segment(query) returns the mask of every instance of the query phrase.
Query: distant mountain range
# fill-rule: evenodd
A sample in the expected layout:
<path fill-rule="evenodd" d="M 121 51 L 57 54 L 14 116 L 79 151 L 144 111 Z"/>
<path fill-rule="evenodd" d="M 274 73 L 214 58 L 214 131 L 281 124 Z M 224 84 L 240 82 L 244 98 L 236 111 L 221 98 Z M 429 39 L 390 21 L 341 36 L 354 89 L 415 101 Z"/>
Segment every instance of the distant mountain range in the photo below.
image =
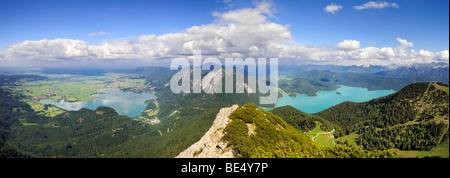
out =
<path fill-rule="evenodd" d="M 394 70 L 377 72 L 378 73 L 374 73 L 374 75 L 387 77 L 406 78 L 416 77 L 417 78 L 427 78 L 430 80 L 439 81 L 447 83 L 449 83 L 449 66 L 447 65 L 437 65 L 433 66 L 429 65 L 416 65 L 418 66 L 406 67 L 401 67 Z"/>
<path fill-rule="evenodd" d="M 356 73 L 374 73 L 378 72 L 391 70 L 392 68 L 385 66 L 376 66 L 372 65 L 366 66 L 355 66 L 357 65 L 349 66 L 329 65 L 328 65 L 307 64 L 304 65 L 296 66 L 280 66 L 279 68 L 282 70 L 296 70 L 300 69 L 305 70 L 319 70 L 326 71 L 343 73 L 347 72 Z"/>
<path fill-rule="evenodd" d="M 397 91 L 412 83 L 421 82 L 442 82 L 448 84 L 449 82 L 449 68 L 448 64 L 439 63 L 437 64 L 428 64 L 416 65 L 405 67 L 399 67 L 394 69 L 390 69 L 386 67 L 374 66 L 370 66 L 365 68 L 360 66 L 351 66 L 347 67 L 341 66 L 320 66 L 314 65 L 303 67 L 281 69 L 279 75 L 283 77 L 280 81 L 301 78 L 311 81 L 315 81 L 328 82 L 327 86 L 338 85 L 342 85 L 367 88 L 370 90 L 395 90 Z M 321 85 L 324 83 L 314 82 Z"/>
<path fill-rule="evenodd" d="M 297 66 L 279 66 L 280 71 L 302 70 L 306 71 L 311 70 L 317 70 L 335 72 L 340 73 L 344 73 L 348 72 L 353 73 L 366 73 L 373 74 L 381 72 L 394 71 L 398 69 L 409 68 L 423 69 L 430 68 L 428 69 L 435 68 L 443 68 L 447 67 L 447 69 L 449 65 L 450 64 L 441 62 L 439 63 L 415 64 L 413 64 L 405 66 L 380 66 L 376 65 L 360 66 L 353 65 L 351 66 L 329 65 L 306 64 Z"/>
<path fill-rule="evenodd" d="M 166 68 L 138 68 L 132 72 L 146 79 L 146 83 L 155 88 L 159 110 L 157 116 L 161 122 L 156 125 L 149 125 L 117 114 L 113 109 L 102 107 L 93 111 L 85 109 L 78 111 L 68 111 L 54 117 L 38 115 L 16 94 L 0 89 L 0 157 L 174 157 L 200 140 L 213 124 L 221 108 L 238 107 L 229 117 L 232 121 L 223 127 L 224 135 L 220 140 L 227 144 L 218 146 L 222 149 L 232 150 L 234 157 L 395 157 L 391 149 L 401 150 L 432 151 L 439 147 L 440 152 L 431 154 L 437 156 L 448 155 L 448 109 L 449 91 L 448 84 L 428 82 L 410 84 L 419 80 L 430 80 L 409 74 L 402 77 L 384 76 L 366 73 L 337 72 L 318 70 L 300 70 L 282 71 L 286 80 L 291 82 L 286 86 L 293 86 L 292 92 L 296 93 L 298 88 L 305 87 L 303 83 L 307 82 L 312 85 L 326 84 L 332 86 L 339 84 L 377 89 L 394 89 L 398 91 L 394 94 L 361 103 L 345 102 L 313 115 L 304 113 L 290 106 L 276 108 L 270 112 L 265 111 L 252 104 L 259 102 L 260 93 L 224 94 L 173 94 L 167 84 L 174 72 Z M 353 134 L 355 145 L 337 142 L 338 146 L 333 148 L 318 146 L 303 134 L 317 127 L 328 132 L 332 131 L 336 140 Z M 33 80 L 41 80 L 40 76 L 28 75 L 3 75 L 0 83 L 9 83 L 29 77 Z M 435 66 L 425 70 L 417 69 L 416 73 L 424 73 L 449 69 Z"/>

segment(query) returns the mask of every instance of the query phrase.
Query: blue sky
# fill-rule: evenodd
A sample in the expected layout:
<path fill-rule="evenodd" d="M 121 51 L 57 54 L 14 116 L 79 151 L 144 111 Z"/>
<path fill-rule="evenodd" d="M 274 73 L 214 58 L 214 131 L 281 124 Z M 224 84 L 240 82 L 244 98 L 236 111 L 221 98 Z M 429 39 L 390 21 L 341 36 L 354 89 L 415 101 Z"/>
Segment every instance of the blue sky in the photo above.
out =
<path fill-rule="evenodd" d="M 33 0 L 29 1 L 21 0 L 15 1 L 1 1 L 0 12 L 2 17 L 7 17 L 1 20 L 2 26 L 1 31 L 2 47 L 11 43 L 16 43 L 28 40 L 33 40 L 63 38 L 80 39 L 95 43 L 95 41 L 110 38 L 115 39 L 133 37 L 144 34 L 162 34 L 170 32 L 178 32 L 198 23 L 211 21 L 209 10 L 214 3 L 199 3 L 194 6 L 186 1 L 93 1 L 76 0 L 46 1 Z M 109 36 L 98 38 L 92 38 L 87 36 L 87 34 L 102 31 L 110 32 Z"/>
<path fill-rule="evenodd" d="M 360 40 L 362 47 L 371 46 L 381 47 L 386 46 L 394 46 L 396 37 L 404 38 L 415 43 L 414 48 L 418 49 L 441 50 L 445 50 L 449 48 L 449 1 L 443 0 L 422 1 L 414 0 L 400 0 L 388 1 L 386 2 L 397 3 L 400 8 L 369 9 L 363 10 L 354 10 L 352 6 L 364 4 L 369 1 L 344 0 L 346 1 L 306 1 L 309 3 L 303 3 L 300 1 L 295 1 L 279 2 L 279 7 L 276 14 L 281 23 L 291 24 L 291 29 L 294 37 L 304 44 L 324 45 L 329 44 L 333 45 L 345 39 Z M 332 3 L 342 5 L 343 9 L 333 14 L 323 12 L 323 8 Z"/>
<path fill-rule="evenodd" d="M 8 45 L 20 44 L 27 40 L 32 41 L 63 39 L 80 40 L 88 45 L 99 46 L 104 45 L 106 40 L 135 40 L 142 35 L 154 35 L 159 36 L 172 33 L 181 33 L 192 27 L 213 24 L 223 19 L 211 14 L 216 13 L 223 14 L 247 8 L 257 8 L 257 4 L 264 3 L 270 4 L 270 13 L 260 12 L 267 17 L 265 21 L 286 27 L 290 33 L 290 37 L 281 44 L 293 44 L 323 49 L 336 48 L 337 44 L 346 40 L 356 40 L 360 44 L 359 49 L 370 47 L 382 48 L 399 46 L 398 37 L 414 44 L 406 50 L 421 50 L 438 53 L 449 49 L 449 1 L 443 0 L 424 1 L 420 0 L 404 0 L 372 1 L 376 3 L 387 3 L 388 7 L 357 10 L 354 6 L 362 6 L 371 0 L 319 0 L 278 0 L 267 1 L 237 0 L 202 0 L 188 1 L 184 0 L 144 1 L 120 1 L 64 0 L 60 1 L 22 0 L 16 0 L 12 1 L 0 0 L 0 65 L 2 60 L 2 49 L 4 61 L 8 53 Z M 328 5 L 341 6 L 338 10 L 333 13 L 325 10 Z M 87 56 L 93 56 L 88 51 Z M 17 56 L 18 47 L 14 54 Z"/>

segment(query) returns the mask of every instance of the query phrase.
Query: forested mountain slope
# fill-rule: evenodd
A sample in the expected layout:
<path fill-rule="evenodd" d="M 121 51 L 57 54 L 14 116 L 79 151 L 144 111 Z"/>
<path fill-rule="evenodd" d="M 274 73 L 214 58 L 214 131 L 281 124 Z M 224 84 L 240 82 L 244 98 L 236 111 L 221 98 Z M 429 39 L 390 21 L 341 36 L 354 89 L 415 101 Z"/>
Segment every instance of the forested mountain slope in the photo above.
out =
<path fill-rule="evenodd" d="M 304 113 L 288 106 L 274 109 L 271 113 L 260 109 L 254 105 L 246 103 L 259 101 L 260 93 L 250 94 L 246 93 L 238 94 L 173 94 L 167 84 L 171 71 L 162 68 L 155 75 L 161 78 L 153 78 L 149 75 L 147 82 L 156 87 L 159 106 L 158 116 L 162 123 L 155 125 L 150 125 L 119 115 L 111 108 L 101 107 L 93 111 L 85 109 L 66 112 L 54 117 L 38 116 L 29 105 L 20 101 L 19 95 L 0 89 L 0 129 L 1 133 L 0 148 L 2 157 L 174 157 L 200 139 L 211 126 L 221 108 L 236 104 L 243 104 L 229 118 L 233 121 L 225 128 L 226 133 L 222 139 L 228 143 L 228 147 L 236 150 L 239 157 L 390 157 L 394 155 L 389 151 L 382 152 L 378 151 L 371 152 L 367 150 L 387 150 L 393 148 L 403 150 L 429 150 L 448 142 L 448 85 L 441 83 L 418 83 L 409 85 L 395 94 L 362 103 L 343 103 L 314 115 Z M 325 132 L 335 129 L 334 136 L 339 137 L 354 133 L 358 134 L 356 141 L 364 150 L 355 147 L 339 146 L 332 148 L 318 146 L 302 133 L 315 128 L 318 123 Z M 7 78 L 2 83 L 15 79 Z M 254 134 L 249 134 L 249 130 L 254 129 Z"/>
<path fill-rule="evenodd" d="M 113 109 L 103 107 L 93 111 L 83 109 L 76 111 L 65 112 L 54 117 L 39 116 L 25 103 L 17 101 L 18 97 L 13 97 L 10 93 L 2 95 L 3 105 L 1 109 L 8 110 L 2 113 L 2 136 L 1 146 L 34 157 L 157 157 L 173 157 L 197 141 L 208 130 L 220 108 L 233 104 L 244 104 L 248 102 L 259 102 L 261 93 L 226 94 L 222 93 L 210 94 L 176 94 L 171 91 L 168 83 L 174 72 L 164 68 L 142 68 L 134 72 L 147 77 L 147 83 L 154 87 L 159 105 L 159 111 L 156 116 L 161 120 L 160 124 L 150 125 L 117 114 Z M 22 103 L 23 107 L 18 108 L 16 103 Z M 15 79 L 7 78 L 9 82 Z M 12 158 L 18 154 L 11 154 Z"/>
<path fill-rule="evenodd" d="M 393 94 L 366 102 L 361 103 L 347 102 L 339 104 L 328 109 L 313 115 L 304 113 L 292 107 L 288 106 L 277 108 L 270 112 L 279 116 L 298 129 L 302 131 L 308 131 L 315 127 L 317 123 L 321 124 L 322 130 L 330 130 L 335 129 L 334 136 L 337 138 L 351 134 L 355 134 L 358 136 L 355 141 L 359 145 L 368 150 L 385 150 L 390 149 L 427 151 L 437 147 L 443 144 L 447 144 L 446 151 L 448 156 L 448 131 L 449 105 L 448 84 L 439 83 L 414 83 Z"/>
<path fill-rule="evenodd" d="M 354 147 L 341 146 L 331 147 L 320 147 L 314 143 L 301 132 L 296 129 L 279 117 L 267 111 L 257 108 L 254 104 L 250 103 L 243 106 L 239 105 L 233 113 L 229 115 L 229 121 L 224 128 L 219 128 L 224 134 L 220 140 L 227 145 L 219 144 L 213 148 L 218 149 L 218 157 L 221 149 L 227 152 L 232 151 L 236 157 L 249 158 L 339 158 L 355 158 L 396 157 L 395 153 L 391 151 L 369 151 Z M 198 152 L 193 152 L 195 157 L 196 154 L 203 154 L 203 149 L 210 149 L 211 144 L 204 147 L 197 147 Z M 217 157 L 213 154 L 208 155 L 212 157 Z M 236 108 L 236 105 L 231 106 Z"/>

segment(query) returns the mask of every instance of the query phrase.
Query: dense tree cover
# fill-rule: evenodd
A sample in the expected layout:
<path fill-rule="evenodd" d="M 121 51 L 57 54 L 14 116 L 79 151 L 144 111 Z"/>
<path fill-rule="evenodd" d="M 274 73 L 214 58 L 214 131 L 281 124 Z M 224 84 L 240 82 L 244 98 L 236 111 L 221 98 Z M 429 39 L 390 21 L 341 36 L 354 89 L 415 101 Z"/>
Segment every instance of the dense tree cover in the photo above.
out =
<path fill-rule="evenodd" d="M 178 112 L 170 117 L 166 116 L 166 120 L 165 124 L 155 126 L 151 126 L 131 119 L 125 116 L 119 116 L 115 110 L 107 107 L 100 107 L 94 111 L 86 109 L 66 112 L 51 118 L 36 115 L 26 103 L 22 102 L 15 104 L 16 98 L 3 99 L 3 97 L 9 95 L 2 91 L 1 109 L 2 137 L 6 139 L 7 147 L 3 147 L 4 142 L 3 138 L 1 143 L 3 148 L 1 153 L 5 157 L 19 157 L 21 153 L 25 153 L 34 157 L 65 157 L 173 157 L 199 139 L 208 130 L 219 110 L 214 108 L 208 109 L 195 109 L 191 107 L 179 108 Z M 13 154 L 10 148 L 13 148 L 19 152 Z M 16 111 L 12 112 L 14 108 L 24 108 Z M 152 102 L 149 102 L 149 108 L 153 107 Z"/>
<path fill-rule="evenodd" d="M 36 124 L 32 125 L 24 125 L 12 127 L 8 142 L 12 146 L 26 153 L 35 157 L 46 157 L 50 156 L 63 157 L 120 157 L 123 155 L 117 155 L 116 150 L 128 140 L 140 135 L 148 131 L 145 124 L 132 120 L 125 116 L 119 116 L 114 109 L 105 107 L 100 107 L 93 111 L 84 108 L 79 111 L 74 111 L 66 112 L 55 117 L 27 118 L 25 122 Z"/>
<path fill-rule="evenodd" d="M 169 117 L 163 118 L 166 119 L 164 123 L 154 126 L 149 132 L 130 140 L 125 144 L 122 145 L 121 149 L 117 150 L 115 154 L 125 155 L 128 157 L 145 157 L 168 158 L 172 158 L 176 156 L 181 152 L 199 140 L 211 126 L 219 110 L 214 108 L 204 110 L 188 109 L 184 110 L 184 109 Z"/>
<path fill-rule="evenodd" d="M 116 115 L 114 110 L 104 111 L 103 115 L 84 109 L 78 111 L 66 112 L 53 118 L 49 118 L 33 115 L 26 117 L 12 117 L 16 124 L 11 129 L 13 134 L 8 136 L 8 145 L 36 157 L 56 156 L 65 157 L 173 157 L 200 139 L 209 128 L 220 108 L 236 103 L 259 102 L 260 93 L 246 93 L 233 95 L 227 94 L 175 94 L 171 92 L 170 88 L 167 84 L 174 72 L 164 68 L 143 68 L 134 72 L 147 77 L 147 83 L 156 89 L 157 102 L 160 103 L 158 116 L 162 123 L 154 126 L 149 125 L 121 116 Z M 155 108 L 155 102 L 148 102 L 147 109 Z M 1 107 L 8 110 L 13 109 L 5 107 Z M 11 99 L 20 99 L 17 96 Z"/>
<path fill-rule="evenodd" d="M 7 157 L 28 157 L 28 155 L 19 152 L 5 143 L 7 140 L 11 132 L 11 127 L 18 124 L 18 120 L 16 118 L 34 113 L 30 106 L 23 102 L 18 101 L 12 97 L 11 97 L 10 93 L 5 91 L 0 88 L 0 158 Z M 17 112 L 13 112 L 14 108 L 22 108 Z"/>
<path fill-rule="evenodd" d="M 432 83 L 416 83 L 407 86 L 396 93 L 391 95 L 371 100 L 370 102 L 358 103 L 347 102 L 332 107 L 317 114 L 319 116 L 337 124 L 336 130 L 341 131 L 334 134 L 338 137 L 355 132 L 361 136 L 355 141 L 366 149 L 371 150 L 377 149 L 381 150 L 395 148 L 402 150 L 429 150 L 435 147 L 439 144 L 439 139 L 448 132 L 448 125 L 443 123 L 435 123 L 431 121 L 437 116 L 441 116 L 446 115 L 448 121 L 448 110 L 442 109 L 442 107 L 448 108 L 448 94 L 442 90 L 438 90 Z M 423 111 L 420 111 L 420 107 L 425 105 L 429 107 Z M 411 125 L 406 123 L 412 121 L 421 123 Z"/>
<path fill-rule="evenodd" d="M 317 123 L 321 123 L 320 128 L 325 131 L 330 131 L 338 126 L 334 124 L 325 119 L 321 118 L 321 117 L 310 114 L 305 113 L 291 106 L 287 105 L 288 106 L 278 107 L 270 111 L 272 113 L 283 119 L 285 121 L 291 125 L 295 128 L 303 132 L 306 132 L 311 130 L 315 128 L 317 124 Z"/>
<path fill-rule="evenodd" d="M 194 143 L 198 141 L 211 126 L 220 108 L 235 104 L 244 104 L 250 102 L 259 103 L 261 93 L 233 93 L 235 94 L 219 93 L 212 94 L 200 93 L 176 94 L 171 91 L 167 83 L 161 82 L 158 91 L 155 95 L 158 96 L 156 100 L 159 104 L 159 111 L 157 117 L 161 120 L 161 124 L 155 126 L 152 138 L 141 137 L 134 140 L 129 144 L 141 149 L 136 149 L 138 157 L 174 157 Z M 146 82 L 150 82 L 152 86 L 156 83 L 151 78 Z M 264 105 L 268 107 L 273 107 L 273 105 Z M 166 81 L 164 79 L 160 78 L 159 81 Z M 225 84 L 222 85 L 224 91 Z M 166 80 L 169 83 L 170 78 Z M 244 80 L 247 81 L 247 76 Z M 159 134 L 160 131 L 163 135 Z M 206 73 L 201 74 L 205 75 Z"/>
<path fill-rule="evenodd" d="M 433 116 L 436 116 L 442 118 L 448 118 L 449 114 L 449 97 L 444 97 L 449 95 L 448 94 L 448 85 L 439 82 L 431 85 L 430 86 L 428 90 L 430 91 L 427 93 L 427 97 L 424 97 L 423 102 L 422 104 L 426 105 L 427 103 L 431 103 L 432 107 L 422 107 L 424 111 L 420 114 L 426 119 L 433 118 Z M 440 90 L 439 88 L 443 88 L 441 87 L 447 88 L 447 91 Z"/>
<path fill-rule="evenodd" d="M 447 125 L 443 123 L 438 124 L 430 122 L 431 123 L 397 126 L 399 127 L 388 128 L 378 131 L 376 128 L 371 126 L 362 128 L 357 132 L 362 135 L 356 141 L 361 145 L 366 149 L 371 150 L 383 150 L 388 149 L 397 148 L 401 150 L 424 150 L 428 151 L 440 144 L 439 143 L 442 135 L 444 135 L 447 131 Z"/>
<path fill-rule="evenodd" d="M 266 150 L 266 148 L 258 147 L 253 151 L 253 158 L 393 158 L 397 157 L 397 153 L 393 151 L 384 150 L 384 151 L 379 150 L 375 150 L 371 151 L 365 150 L 355 147 L 351 147 L 339 145 L 332 147 L 320 147 L 314 144 L 308 147 L 301 146 L 292 141 L 278 145 L 277 145 L 275 150 L 271 152 Z"/>
<path fill-rule="evenodd" d="M 29 118 L 36 118 L 34 111 L 28 104 L 19 100 L 22 96 L 17 94 L 13 94 L 1 88 L 1 86 L 15 87 L 17 86 L 16 81 L 33 81 L 45 79 L 46 77 L 35 75 L 0 75 L 0 157 L 31 157 L 28 155 L 23 153 L 12 147 L 6 143 L 11 133 L 11 127 L 15 126 L 20 125 L 18 118 L 22 118 L 23 121 Z"/>
<path fill-rule="evenodd" d="M 295 78 L 297 79 L 288 80 L 284 80 L 280 81 L 279 88 L 280 88 L 284 91 L 290 95 L 303 94 L 305 94 L 309 96 L 317 96 L 316 93 L 320 91 L 331 91 L 335 90 L 339 87 L 338 86 L 332 82 L 323 81 L 317 80 L 309 80 L 301 78 Z"/>
<path fill-rule="evenodd" d="M 148 100 L 145 102 L 147 105 L 145 109 L 145 110 L 149 109 L 156 110 L 158 108 L 156 104 L 155 105 L 156 100 L 154 99 L 150 99 L 152 100 Z"/>
<path fill-rule="evenodd" d="M 361 127 L 369 125 L 374 125 L 375 127 L 382 128 L 406 123 L 415 119 L 417 113 L 412 103 L 414 101 L 420 100 L 420 98 L 426 90 L 428 85 L 427 83 L 418 83 L 409 85 L 403 89 L 393 94 L 366 102 L 361 103 L 345 102 L 318 113 L 316 115 L 320 116 L 334 123 L 340 125 L 339 131 L 341 132 L 334 134 L 338 137 L 357 131 Z"/>
<path fill-rule="evenodd" d="M 355 142 L 367 150 L 386 150 L 390 149 L 411 150 L 423 150 L 427 151 L 448 140 L 448 124 L 443 123 L 442 119 L 448 120 L 448 93 L 444 90 L 448 90 L 448 85 L 441 83 L 416 83 L 407 86 L 401 90 L 394 94 L 361 103 L 345 102 L 313 115 L 304 113 L 290 106 L 286 106 L 274 109 L 271 112 L 280 117 L 296 128 L 303 131 L 307 131 L 316 126 L 315 123 L 320 122 L 322 126 L 329 126 L 321 129 L 329 131 L 334 128 L 337 131 L 334 133 L 335 137 L 339 137 L 353 133 L 358 133 L 358 137 Z M 436 122 L 436 116 L 440 119 Z M 419 108 L 425 108 L 423 111 Z"/>
<path fill-rule="evenodd" d="M 145 70 L 139 71 L 143 76 L 147 76 L 147 83 L 155 87 L 159 108 L 158 117 L 161 121 L 159 125 L 151 126 L 124 116 L 119 116 L 113 109 L 101 107 L 94 111 L 85 109 L 63 113 L 52 118 L 37 115 L 26 103 L 18 101 L 21 96 L 0 90 L 0 128 L 1 138 L 0 142 L 1 156 L 6 157 L 19 157 L 23 156 L 44 157 L 50 156 L 67 157 L 173 157 L 200 139 L 209 128 L 220 108 L 233 104 L 259 103 L 260 93 L 226 94 L 173 94 L 167 84 L 173 72 L 166 69 L 160 69 L 150 72 Z M 361 104 L 353 103 L 345 103 L 328 111 L 314 115 L 299 112 L 287 107 L 274 110 L 274 114 L 260 110 L 251 104 L 240 107 L 240 111 L 233 114 L 233 122 L 227 128 L 227 135 L 224 139 L 237 149 L 242 157 L 393 157 L 394 153 L 387 151 L 370 151 L 340 146 L 329 148 L 323 148 L 314 144 L 298 130 L 305 131 L 314 127 L 317 122 L 321 123 L 323 130 L 328 130 L 336 129 L 335 135 L 340 136 L 354 132 L 364 132 L 363 128 L 387 129 L 414 119 L 410 117 L 416 114 L 413 105 L 404 103 L 412 103 L 422 101 L 420 93 L 427 89 L 427 85 L 419 85 L 406 88 L 411 91 L 402 92 Z M 411 139 L 411 149 L 425 149 L 436 144 L 423 139 L 431 135 L 432 140 L 448 138 L 436 135 L 437 131 L 415 138 L 411 135 L 405 134 L 403 140 Z M 419 128 L 410 128 L 412 134 L 424 130 L 439 126 L 423 126 Z M 256 124 L 256 134 L 248 135 L 248 124 Z M 2 83 L 11 85 L 14 79 L 10 77 Z M 154 102 L 149 102 L 147 108 L 155 108 Z M 404 127 L 398 134 L 403 134 L 408 127 Z M 438 98 L 444 93 L 435 93 Z M 379 143 L 366 138 L 371 141 L 372 145 Z M 429 112 L 434 112 L 432 106 Z M 426 97 L 423 101 L 429 102 Z M 374 150 L 379 147 L 372 146 Z M 278 117 L 275 112 L 283 117 Z M 401 143 L 399 148 L 403 149 Z"/>
<path fill-rule="evenodd" d="M 47 77 L 36 75 L 27 75 L 23 74 L 19 75 L 20 74 L 10 75 L 6 75 L 0 74 L 0 85 L 4 86 L 7 85 L 12 85 L 17 81 L 21 80 L 32 81 L 42 80 L 47 78 Z"/>
<path fill-rule="evenodd" d="M 228 117 L 233 120 L 224 130 L 225 135 L 222 138 L 222 140 L 228 142 L 228 146 L 232 146 L 234 150 L 238 153 L 238 156 L 247 158 L 252 157 L 256 158 L 275 157 L 280 158 L 284 157 L 297 158 L 323 158 L 327 157 L 346 158 L 382 157 L 395 157 L 396 153 L 389 151 L 380 151 L 370 152 L 357 148 L 353 148 L 342 146 L 338 146 L 330 148 L 322 147 L 315 145 L 310 139 L 277 116 L 269 112 L 259 109 L 251 103 L 241 106 Z M 248 124 L 253 124 L 255 127 L 255 134 L 249 134 Z"/>
<path fill-rule="evenodd" d="M 293 141 L 299 144 L 310 144 L 311 140 L 296 130 L 291 126 L 278 117 L 269 112 L 263 110 L 257 109 L 255 105 L 250 103 L 243 106 L 241 106 L 233 113 L 229 117 L 232 121 L 224 130 L 225 136 L 221 139 L 224 141 L 228 141 L 228 145 L 233 147 L 243 157 L 252 157 L 253 150 L 258 146 L 264 147 L 265 150 L 270 152 L 275 150 L 276 144 L 283 144 L 284 141 Z M 246 124 L 254 124 L 256 128 L 254 133 L 256 134 L 248 135 L 248 128 Z"/>

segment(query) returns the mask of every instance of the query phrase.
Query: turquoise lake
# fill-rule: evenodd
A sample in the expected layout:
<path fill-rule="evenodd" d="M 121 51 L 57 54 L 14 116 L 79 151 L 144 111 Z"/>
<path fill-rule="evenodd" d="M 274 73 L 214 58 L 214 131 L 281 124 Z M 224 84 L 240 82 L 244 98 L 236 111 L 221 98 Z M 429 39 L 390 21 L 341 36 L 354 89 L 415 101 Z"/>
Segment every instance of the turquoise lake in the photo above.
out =
<path fill-rule="evenodd" d="M 396 92 L 392 90 L 381 90 L 369 91 L 365 88 L 353 87 L 344 86 L 340 85 L 338 89 L 334 91 L 322 91 L 317 93 L 317 96 L 311 97 L 301 94 L 297 94 L 297 96 L 293 97 L 285 95 L 281 98 L 275 103 L 276 107 L 290 105 L 302 111 L 310 114 L 319 112 L 338 104 L 346 101 L 359 102 L 363 102 L 368 101 L 372 99 L 385 96 Z M 273 108 L 266 108 L 266 110 L 270 110 Z"/>
<path fill-rule="evenodd" d="M 121 115 L 125 115 L 129 117 L 135 117 L 140 115 L 142 111 L 144 111 L 146 107 L 145 101 L 151 99 L 157 98 L 152 94 L 147 93 L 143 93 L 123 92 L 117 89 L 106 88 L 108 89 L 100 89 L 106 94 L 96 94 L 91 96 L 99 100 L 94 101 L 82 102 L 67 102 L 63 101 L 59 102 L 56 102 L 50 99 L 46 99 L 40 100 L 41 103 L 46 104 L 51 104 L 63 109 L 70 111 L 76 111 L 82 108 L 86 108 L 92 110 L 94 110 L 100 106 L 104 106 L 113 108 Z"/>

